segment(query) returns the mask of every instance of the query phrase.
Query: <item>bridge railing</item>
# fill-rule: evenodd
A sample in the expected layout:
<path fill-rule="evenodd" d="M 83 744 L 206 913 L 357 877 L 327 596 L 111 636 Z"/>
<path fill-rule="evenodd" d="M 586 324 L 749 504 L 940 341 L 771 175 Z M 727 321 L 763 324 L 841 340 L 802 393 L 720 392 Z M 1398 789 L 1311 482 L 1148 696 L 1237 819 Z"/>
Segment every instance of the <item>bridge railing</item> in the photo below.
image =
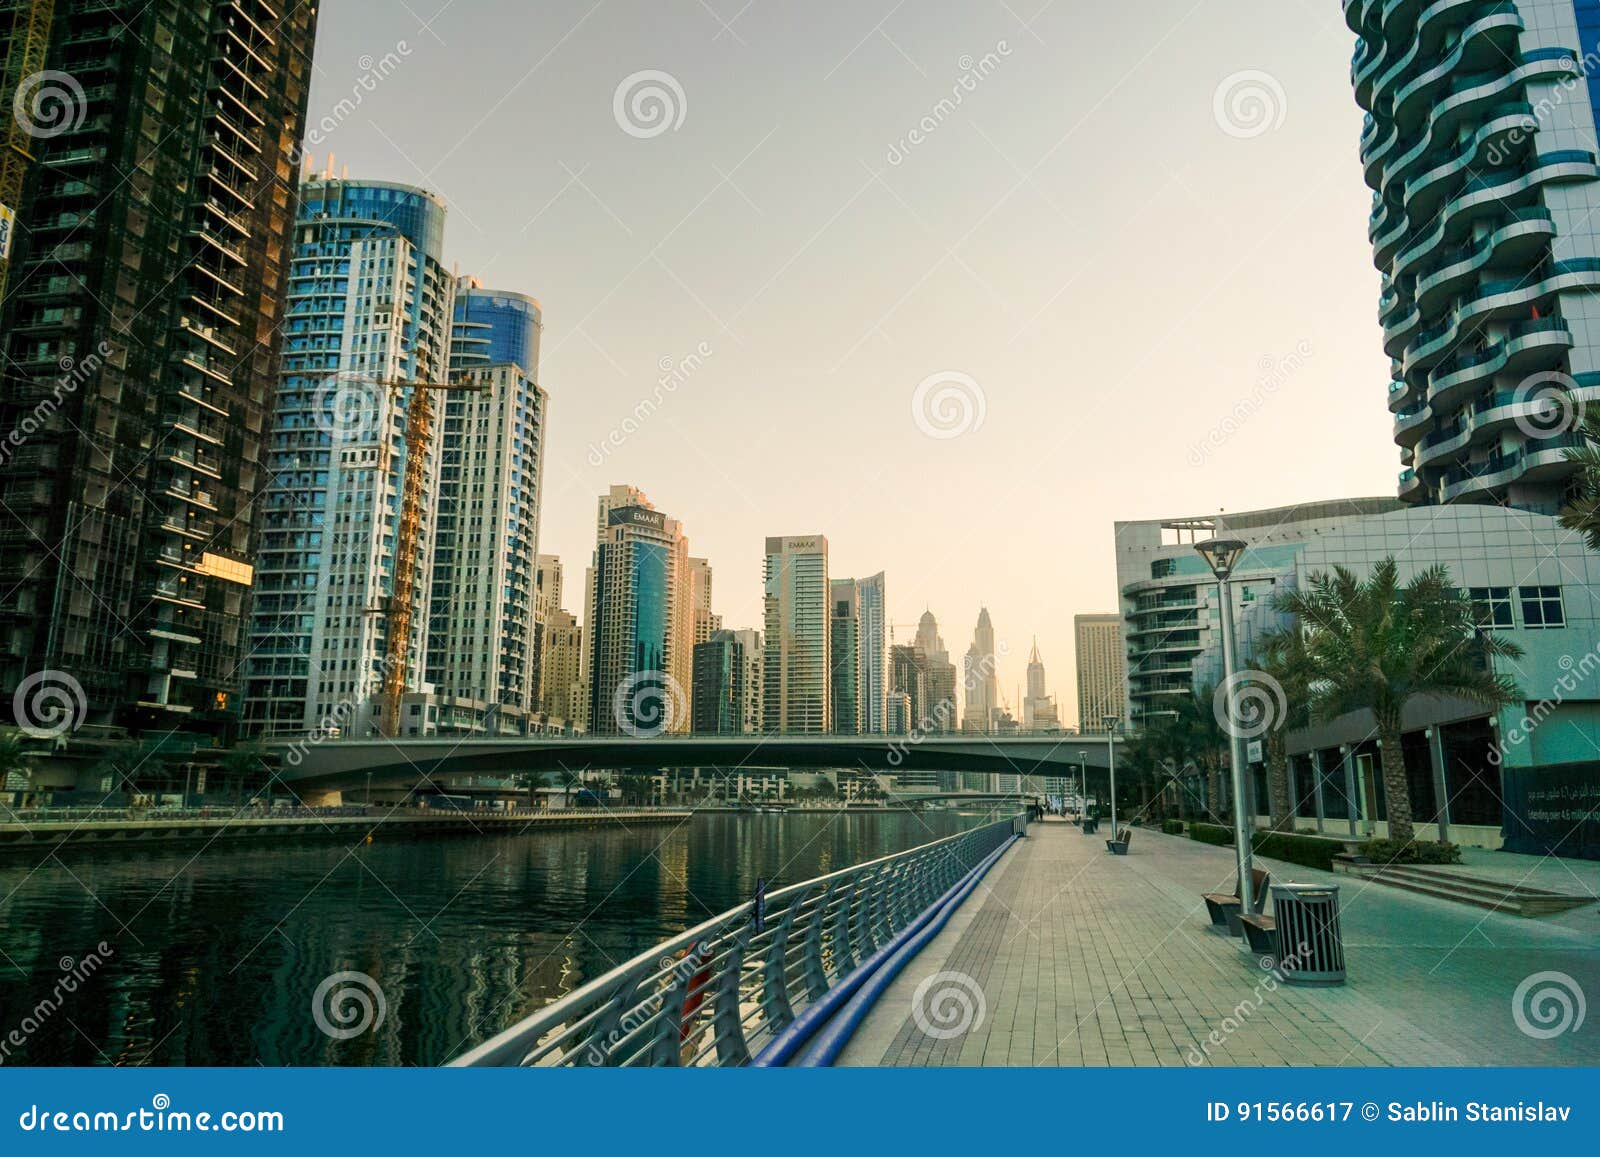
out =
<path fill-rule="evenodd" d="M 627 961 L 454 1060 L 452 1066 L 737 1066 L 745 1064 L 775 1035 L 906 926 L 1024 824 L 1018 816 L 774 891 L 762 900 L 733 908 Z"/>

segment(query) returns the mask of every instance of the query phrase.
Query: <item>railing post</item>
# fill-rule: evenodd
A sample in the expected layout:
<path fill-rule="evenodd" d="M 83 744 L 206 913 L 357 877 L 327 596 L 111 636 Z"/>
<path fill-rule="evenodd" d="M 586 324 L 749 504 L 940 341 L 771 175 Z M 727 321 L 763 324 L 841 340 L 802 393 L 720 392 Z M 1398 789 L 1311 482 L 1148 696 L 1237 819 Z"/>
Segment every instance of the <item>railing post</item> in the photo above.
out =
<path fill-rule="evenodd" d="M 802 968 L 808 998 L 812 1001 L 818 1000 L 828 991 L 828 980 L 822 957 L 824 930 L 828 906 L 836 891 L 836 885 L 830 885 L 820 896 L 807 915 Z"/>
<path fill-rule="evenodd" d="M 786 909 L 782 918 L 773 930 L 771 941 L 766 951 L 762 974 L 761 1001 L 767 1023 L 774 1032 L 794 1020 L 794 1015 L 788 994 L 787 944 L 798 904 L 791 902 Z"/>
<path fill-rule="evenodd" d="M 715 979 L 716 986 L 712 1023 L 720 1064 L 727 1067 L 743 1066 L 749 1062 L 751 1055 L 743 1032 L 741 997 L 743 963 L 751 932 L 750 926 L 746 925 L 735 934 L 719 975 Z"/>
<path fill-rule="evenodd" d="M 578 1064 L 593 1067 L 618 1067 L 614 1049 L 619 1039 L 622 1018 L 629 1008 L 637 989 L 637 974 L 630 972 L 619 980 L 617 986 L 607 997 L 603 1006 L 606 1011 L 594 1022 L 585 1040 L 572 1044 L 579 1057 Z"/>
<path fill-rule="evenodd" d="M 851 922 L 855 906 L 855 898 L 859 893 L 859 873 L 851 878 L 842 896 L 842 900 L 833 915 L 833 929 L 831 944 L 835 972 L 835 976 L 842 976 L 853 970 L 857 961 L 852 939 Z"/>

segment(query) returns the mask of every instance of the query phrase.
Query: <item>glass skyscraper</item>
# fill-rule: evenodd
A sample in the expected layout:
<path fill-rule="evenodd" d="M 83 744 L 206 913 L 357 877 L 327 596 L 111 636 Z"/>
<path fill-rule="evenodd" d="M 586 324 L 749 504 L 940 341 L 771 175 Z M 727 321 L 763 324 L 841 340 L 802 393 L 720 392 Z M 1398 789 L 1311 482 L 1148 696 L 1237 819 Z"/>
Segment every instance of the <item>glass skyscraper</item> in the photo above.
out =
<path fill-rule="evenodd" d="M 586 613 L 587 683 L 589 691 L 587 730 L 598 734 L 678 732 L 690 730 L 693 647 L 693 628 L 687 547 L 679 522 L 654 509 L 641 490 L 619 484 L 600 499 L 595 553 L 589 570 Z"/>

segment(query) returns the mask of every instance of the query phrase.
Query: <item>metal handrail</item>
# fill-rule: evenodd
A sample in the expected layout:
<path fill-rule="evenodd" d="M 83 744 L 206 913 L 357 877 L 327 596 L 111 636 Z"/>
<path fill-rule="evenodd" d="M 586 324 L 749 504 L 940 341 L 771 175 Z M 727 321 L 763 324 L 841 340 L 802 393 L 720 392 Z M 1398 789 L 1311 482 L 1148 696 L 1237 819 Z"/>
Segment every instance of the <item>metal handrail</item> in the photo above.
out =
<path fill-rule="evenodd" d="M 450 1066 L 743 1066 L 780 1031 L 884 945 L 1025 824 L 1020 815 L 774 891 L 760 901 L 733 908 L 634 957 L 452 1061 Z"/>

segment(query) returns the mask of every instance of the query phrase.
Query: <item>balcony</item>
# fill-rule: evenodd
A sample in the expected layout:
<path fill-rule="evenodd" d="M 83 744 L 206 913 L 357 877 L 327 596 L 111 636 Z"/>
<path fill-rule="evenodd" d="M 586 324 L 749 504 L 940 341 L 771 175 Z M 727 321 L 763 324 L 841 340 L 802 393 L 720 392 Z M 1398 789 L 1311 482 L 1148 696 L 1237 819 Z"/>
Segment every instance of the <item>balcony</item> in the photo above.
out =
<path fill-rule="evenodd" d="M 1396 442 L 1405 447 L 1415 446 L 1426 430 L 1433 418 L 1432 410 L 1424 404 L 1415 408 L 1397 413 L 1394 423 L 1394 437 Z"/>

